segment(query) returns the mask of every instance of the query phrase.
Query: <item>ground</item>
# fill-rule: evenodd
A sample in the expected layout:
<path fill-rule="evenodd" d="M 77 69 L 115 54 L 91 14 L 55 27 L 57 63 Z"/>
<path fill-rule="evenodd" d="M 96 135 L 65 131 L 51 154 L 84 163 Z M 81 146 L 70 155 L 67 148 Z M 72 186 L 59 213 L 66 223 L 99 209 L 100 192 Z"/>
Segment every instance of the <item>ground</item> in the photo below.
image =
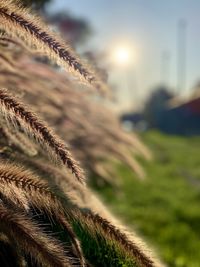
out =
<path fill-rule="evenodd" d="M 154 154 L 154 160 L 147 162 L 140 159 L 146 171 L 146 177 L 145 181 L 141 181 L 125 166 L 117 166 L 121 179 L 120 189 L 106 186 L 96 190 L 103 200 L 117 216 L 125 223 L 137 231 L 158 253 L 161 259 L 170 266 L 175 267 L 200 267 L 200 148 L 200 137 L 185 137 L 169 136 L 156 132 L 147 132 L 142 137 L 143 141 L 147 144 Z"/>

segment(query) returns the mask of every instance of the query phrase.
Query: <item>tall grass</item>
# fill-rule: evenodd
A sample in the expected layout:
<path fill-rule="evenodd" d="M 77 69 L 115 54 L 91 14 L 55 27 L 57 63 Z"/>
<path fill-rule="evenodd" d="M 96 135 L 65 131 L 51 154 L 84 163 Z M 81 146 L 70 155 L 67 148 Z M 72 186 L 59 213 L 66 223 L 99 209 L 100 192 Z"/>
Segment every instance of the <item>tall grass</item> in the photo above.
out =
<path fill-rule="evenodd" d="M 83 172 L 78 163 L 71 156 L 71 149 L 89 174 L 98 174 L 103 182 L 114 183 L 112 170 L 107 167 L 110 160 L 120 160 L 125 162 L 144 179 L 144 173 L 141 167 L 134 158 L 134 154 L 140 154 L 149 159 L 151 156 L 147 148 L 134 136 L 130 137 L 121 130 L 116 118 L 113 114 L 99 104 L 90 102 L 90 90 L 78 90 L 76 82 L 72 83 L 66 75 L 60 74 L 53 68 L 34 60 L 35 53 L 41 53 L 56 60 L 64 67 L 68 67 L 74 74 L 78 73 L 85 80 L 96 87 L 103 85 L 75 54 L 70 47 L 54 34 L 37 18 L 30 11 L 11 1 L 0 1 L 0 27 L 2 31 L 0 38 L 0 58 L 2 63 L 0 67 L 0 215 L 0 259 L 8 266 L 13 266 L 10 257 L 14 257 L 15 266 L 146 266 L 160 266 L 159 262 L 152 257 L 137 238 L 128 233 L 121 227 L 95 195 L 83 184 L 78 182 L 84 180 Z M 65 166 L 69 168 L 76 178 L 66 171 Z"/>

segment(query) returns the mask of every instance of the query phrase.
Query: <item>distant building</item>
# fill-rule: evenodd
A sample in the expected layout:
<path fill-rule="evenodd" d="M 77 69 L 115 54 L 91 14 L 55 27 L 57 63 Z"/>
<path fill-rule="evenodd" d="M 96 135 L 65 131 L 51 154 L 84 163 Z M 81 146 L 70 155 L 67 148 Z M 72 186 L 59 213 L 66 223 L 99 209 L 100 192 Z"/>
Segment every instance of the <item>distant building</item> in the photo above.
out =
<path fill-rule="evenodd" d="M 196 96 L 184 102 L 176 104 L 169 105 L 169 107 L 164 110 L 159 114 L 157 114 L 157 128 L 164 132 L 171 134 L 188 135 L 199 135 L 200 133 L 200 96 Z"/>
<path fill-rule="evenodd" d="M 121 118 L 125 126 L 129 124 L 129 128 L 134 130 L 143 131 L 150 129 L 157 129 L 161 131 L 169 134 L 182 135 L 200 135 L 200 89 L 188 99 L 183 101 L 179 98 L 171 98 L 167 100 L 167 98 L 160 98 L 160 92 L 153 96 L 145 107 L 144 111 L 140 113 L 124 114 Z"/>

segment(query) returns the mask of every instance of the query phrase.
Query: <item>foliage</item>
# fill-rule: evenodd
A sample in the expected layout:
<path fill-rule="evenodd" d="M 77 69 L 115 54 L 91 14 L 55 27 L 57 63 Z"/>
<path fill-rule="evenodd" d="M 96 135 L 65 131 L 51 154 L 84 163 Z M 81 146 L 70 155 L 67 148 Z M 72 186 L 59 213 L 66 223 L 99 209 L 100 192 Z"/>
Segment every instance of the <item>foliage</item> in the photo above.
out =
<path fill-rule="evenodd" d="M 85 20 L 84 19 L 75 17 L 65 11 L 64 13 L 63 11 L 55 14 L 56 15 L 48 16 L 48 18 L 49 22 L 56 26 L 62 34 L 62 38 L 63 38 L 67 40 L 74 46 L 81 44 L 85 42 L 92 32 L 92 30 L 90 24 Z"/>
<path fill-rule="evenodd" d="M 185 138 L 176 136 L 172 137 L 155 132 L 147 132 L 143 137 L 145 142 L 149 145 L 154 153 L 155 160 L 151 162 L 145 162 L 142 160 L 148 175 L 145 183 L 134 179 L 134 175 L 124 166 L 118 166 L 118 170 L 123 178 L 121 180 L 120 193 L 116 190 L 105 188 L 100 192 L 116 214 L 124 219 L 131 227 L 133 224 L 137 231 L 156 247 L 164 261 L 173 267 L 198 267 L 200 260 L 199 249 L 200 251 L 200 230 L 199 226 L 200 216 L 199 206 L 200 194 L 200 181 L 199 160 L 200 156 L 199 145 L 200 141 L 199 137 L 195 137 Z"/>
<path fill-rule="evenodd" d="M 156 127 L 157 125 L 157 121 L 160 115 L 167 107 L 168 101 L 173 98 L 173 94 L 167 88 L 163 86 L 161 86 L 156 89 L 153 92 L 149 97 L 146 102 L 144 108 L 144 112 L 143 110 L 145 120 L 147 121 L 150 127 Z"/>
<path fill-rule="evenodd" d="M 22 0 L 22 2 L 24 5 L 24 6 L 28 7 L 26 6 L 31 6 L 31 4 L 34 8 L 39 9 L 43 8 L 52 0 Z"/>

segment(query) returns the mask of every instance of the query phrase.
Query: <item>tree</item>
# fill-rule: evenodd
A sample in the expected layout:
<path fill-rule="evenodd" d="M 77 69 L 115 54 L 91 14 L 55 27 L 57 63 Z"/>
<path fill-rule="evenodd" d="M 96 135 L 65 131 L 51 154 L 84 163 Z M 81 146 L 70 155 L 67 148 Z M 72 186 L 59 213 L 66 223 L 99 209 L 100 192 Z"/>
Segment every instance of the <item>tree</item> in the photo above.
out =
<path fill-rule="evenodd" d="M 44 9 L 46 5 L 46 4 L 50 3 L 51 0 L 22 0 L 22 1 L 25 7 L 26 6 L 32 6 L 36 9 L 38 10 L 39 9 L 45 10 Z"/>
<path fill-rule="evenodd" d="M 155 127 L 157 123 L 157 119 L 161 114 L 166 108 L 166 105 L 169 99 L 173 98 L 174 95 L 164 86 L 160 86 L 156 88 L 147 100 L 145 104 L 144 111 L 144 116 L 147 121 L 151 127 Z"/>
<path fill-rule="evenodd" d="M 58 30 L 62 33 L 62 37 L 63 37 L 67 40 L 74 46 L 75 46 L 86 41 L 86 40 L 90 35 L 92 31 L 90 25 L 86 20 L 81 18 L 77 18 L 73 16 L 67 12 L 59 12 L 49 18 L 48 19 L 50 23 L 57 26 Z"/>

